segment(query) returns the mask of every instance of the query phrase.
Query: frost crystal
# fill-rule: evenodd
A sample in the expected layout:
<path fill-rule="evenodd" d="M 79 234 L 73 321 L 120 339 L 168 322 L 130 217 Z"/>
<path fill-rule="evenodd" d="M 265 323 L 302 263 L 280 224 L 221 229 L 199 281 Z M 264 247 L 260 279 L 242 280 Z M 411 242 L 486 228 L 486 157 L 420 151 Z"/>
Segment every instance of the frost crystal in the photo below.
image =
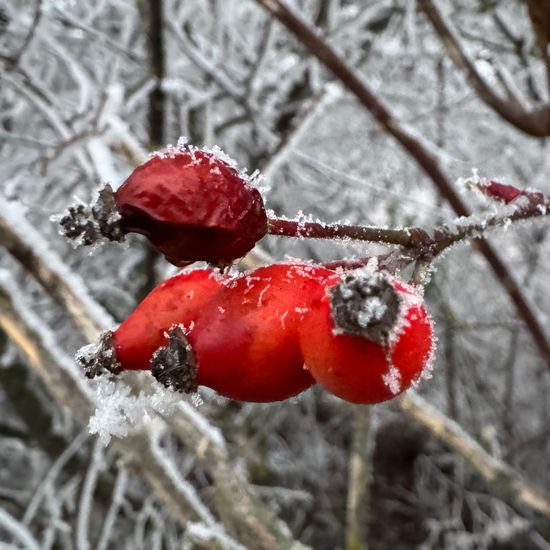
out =
<path fill-rule="evenodd" d="M 155 383 L 153 393 L 148 394 L 142 391 L 137 395 L 132 395 L 130 387 L 123 384 L 119 381 L 115 382 L 106 378 L 99 378 L 95 386 L 96 396 L 96 409 L 94 415 L 90 418 L 89 425 L 90 433 L 99 435 L 101 441 L 105 446 L 109 443 L 112 437 L 122 438 L 128 435 L 132 429 L 137 428 L 144 422 L 154 417 L 156 413 L 163 414 L 170 414 L 181 399 L 181 396 L 164 388 L 159 384 Z"/>
<path fill-rule="evenodd" d="M 389 368 L 387 373 L 382 376 L 383 382 L 394 395 L 400 394 L 401 390 L 401 374 L 400 372 L 391 361 L 391 358 L 389 358 Z"/>

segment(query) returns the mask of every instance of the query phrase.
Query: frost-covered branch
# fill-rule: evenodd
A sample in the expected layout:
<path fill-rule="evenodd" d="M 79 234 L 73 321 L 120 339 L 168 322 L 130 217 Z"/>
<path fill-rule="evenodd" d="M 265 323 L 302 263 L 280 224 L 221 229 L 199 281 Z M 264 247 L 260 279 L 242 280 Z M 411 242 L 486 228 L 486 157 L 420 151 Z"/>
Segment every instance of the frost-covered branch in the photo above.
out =
<path fill-rule="evenodd" d="M 530 112 L 514 103 L 506 100 L 499 96 L 476 68 L 475 63 L 469 56 L 460 41 L 458 34 L 449 18 L 444 16 L 437 0 L 420 0 L 420 6 L 425 12 L 455 65 L 464 72 L 471 87 L 475 90 L 479 97 L 483 101 L 503 118 L 519 129 L 536 137 L 544 137 L 550 135 L 550 106 L 546 105 L 542 108 Z"/>
<path fill-rule="evenodd" d="M 270 218 L 268 221 L 268 233 L 272 235 L 303 238 L 359 240 L 384 243 L 403 246 L 410 246 L 412 238 L 410 230 L 389 229 L 374 227 L 349 225 L 343 224 L 327 224 L 320 222 L 304 220 L 290 220 L 278 218 Z"/>
<path fill-rule="evenodd" d="M 29 550 L 40 550 L 40 545 L 32 535 L 28 528 L 2 508 L 0 508 L 0 527 L 12 535 L 14 539 L 18 540 L 21 543 Z"/>
<path fill-rule="evenodd" d="M 373 465 L 373 458 L 375 447 L 377 429 L 374 409 L 364 406 L 354 406 L 352 413 L 352 440 L 349 459 L 348 485 L 346 519 L 346 550 L 366 550 L 368 546 L 366 545 L 371 506 L 371 486 L 374 478 Z"/>
<path fill-rule="evenodd" d="M 538 512 L 550 519 L 550 499 L 536 487 L 528 482 L 515 470 L 501 460 L 491 455 L 484 449 L 456 423 L 444 415 L 415 392 L 411 391 L 397 400 L 397 406 L 406 414 L 427 429 L 433 435 L 460 455 L 485 479 L 492 491 L 516 507 L 525 507 Z"/>

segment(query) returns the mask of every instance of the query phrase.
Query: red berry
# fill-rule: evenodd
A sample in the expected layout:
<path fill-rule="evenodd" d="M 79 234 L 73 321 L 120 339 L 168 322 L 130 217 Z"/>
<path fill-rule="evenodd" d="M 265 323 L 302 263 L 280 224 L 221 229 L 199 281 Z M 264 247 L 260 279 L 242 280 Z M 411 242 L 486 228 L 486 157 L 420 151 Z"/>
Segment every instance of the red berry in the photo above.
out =
<path fill-rule="evenodd" d="M 153 363 L 153 373 L 163 379 L 166 368 L 157 369 L 156 364 L 162 364 L 175 353 L 183 354 L 186 347 L 189 353 L 189 366 L 195 368 L 197 384 L 212 388 L 222 395 L 239 400 L 261 402 L 278 401 L 295 395 L 306 389 L 314 382 L 308 371 L 304 369 L 297 333 L 299 325 L 310 304 L 321 299 L 326 283 L 339 276 L 325 268 L 306 265 L 272 265 L 257 270 L 251 274 L 223 282 L 224 287 L 200 314 L 191 329 L 184 333 L 176 330 L 169 345 Z M 177 378 L 171 382 L 177 384 Z"/>
<path fill-rule="evenodd" d="M 249 179 L 238 171 L 216 151 L 202 150 L 192 146 L 184 146 L 159 153 L 135 170 L 114 194 L 109 185 L 105 187 L 92 207 L 81 205 L 71 208 L 59 219 L 65 235 L 84 244 L 91 244 L 101 238 L 121 241 L 124 233 L 133 232 L 144 234 L 174 265 L 183 265 L 197 261 L 206 261 L 220 265 L 226 265 L 246 254 L 267 233 L 267 218 L 262 198 L 258 190 L 249 183 Z"/>
<path fill-rule="evenodd" d="M 125 370 L 148 370 L 153 353 L 166 342 L 165 334 L 172 325 L 179 323 L 187 326 L 191 324 L 208 301 L 212 299 L 221 287 L 221 276 L 214 271 L 202 269 L 182 273 L 171 278 L 156 287 L 137 307 L 115 332 L 108 331 L 104 333 L 99 344 L 87 349 L 80 354 L 78 359 L 89 377 L 93 377 L 106 369 L 115 373 Z"/>
<path fill-rule="evenodd" d="M 140 369 L 148 369 L 151 358 L 155 350 L 164 345 L 166 338 L 165 334 L 174 323 L 189 326 L 198 316 L 207 303 L 220 291 L 222 278 L 216 271 L 202 269 L 179 274 L 160 284 L 145 298 L 128 318 L 114 333 L 113 339 L 118 360 L 129 370 Z"/>
<path fill-rule="evenodd" d="M 117 209 L 122 217 L 122 230 L 143 233 L 174 264 L 203 260 L 219 264 L 227 263 L 246 254 L 265 235 L 267 228 L 266 214 L 260 192 L 253 187 L 229 164 L 212 153 L 192 147 L 186 147 L 167 154 L 156 156 L 135 170 L 116 192 Z"/>
<path fill-rule="evenodd" d="M 391 399 L 405 390 L 418 379 L 427 365 L 432 350 L 433 342 L 431 324 L 420 297 L 410 287 L 381 273 L 368 274 L 364 271 L 349 276 L 342 282 L 332 287 L 319 303 L 313 306 L 302 322 L 300 328 L 300 343 L 305 363 L 315 380 L 331 392 L 343 399 L 356 403 L 375 403 Z"/>
<path fill-rule="evenodd" d="M 311 302 L 320 298 L 324 292 L 323 281 L 336 277 L 334 273 L 322 268 L 303 265 L 273 265 L 261 269 L 230 284 L 199 318 L 189 337 L 198 360 L 198 382 L 208 386 L 229 397 L 254 401 L 276 401 L 295 395 L 307 388 L 314 382 L 311 376 L 303 367 L 303 360 L 298 342 L 297 329 Z"/>

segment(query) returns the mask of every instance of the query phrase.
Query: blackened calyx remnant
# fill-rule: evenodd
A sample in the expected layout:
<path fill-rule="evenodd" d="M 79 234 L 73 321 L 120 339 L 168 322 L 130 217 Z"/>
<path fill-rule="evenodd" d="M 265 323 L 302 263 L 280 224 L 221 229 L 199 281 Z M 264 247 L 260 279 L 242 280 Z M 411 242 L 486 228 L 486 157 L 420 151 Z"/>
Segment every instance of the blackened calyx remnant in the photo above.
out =
<path fill-rule="evenodd" d="M 398 320 L 400 309 L 400 297 L 390 282 L 388 275 L 383 272 L 369 272 L 365 270 L 360 270 L 349 275 L 340 283 L 330 289 L 331 314 L 336 327 L 346 334 L 363 337 L 382 345 L 387 345 L 392 331 Z"/>
<path fill-rule="evenodd" d="M 123 368 L 117 358 L 112 339 L 114 334 L 110 331 L 104 331 L 100 337 L 99 342 L 85 346 L 79 350 L 76 356 L 77 362 L 83 369 L 87 378 L 93 378 L 102 374 L 107 370 L 113 374 L 119 374 Z"/>
<path fill-rule="evenodd" d="M 120 215 L 117 209 L 114 191 L 108 183 L 103 188 L 99 190 L 97 199 L 90 205 L 81 204 L 72 205 L 58 218 L 62 235 L 83 245 L 92 245 L 104 239 L 120 242 L 125 238 L 120 223 Z"/>
<path fill-rule="evenodd" d="M 196 362 L 190 345 L 181 326 L 175 325 L 167 332 L 168 342 L 167 346 L 159 348 L 154 353 L 150 363 L 152 375 L 161 383 L 165 386 L 179 392 L 188 393 L 193 393 L 198 390 Z"/>

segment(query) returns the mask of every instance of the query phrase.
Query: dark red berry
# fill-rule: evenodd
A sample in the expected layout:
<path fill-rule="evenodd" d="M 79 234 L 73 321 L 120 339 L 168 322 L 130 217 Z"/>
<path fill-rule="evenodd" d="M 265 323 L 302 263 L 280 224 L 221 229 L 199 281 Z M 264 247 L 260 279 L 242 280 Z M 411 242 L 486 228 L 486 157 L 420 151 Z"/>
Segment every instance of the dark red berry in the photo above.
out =
<path fill-rule="evenodd" d="M 198 261 L 206 261 L 219 265 L 226 265 L 246 254 L 267 232 L 267 218 L 261 194 L 249 181 L 248 177 L 238 172 L 234 166 L 217 151 L 203 150 L 189 145 L 177 148 L 169 148 L 166 152 L 156 154 L 147 162 L 137 168 L 115 193 L 108 185 L 101 193 L 98 202 L 91 207 L 81 205 L 71 209 L 60 219 L 66 236 L 88 244 L 101 237 L 111 240 L 120 240 L 123 233 L 135 232 L 145 235 L 170 262 L 179 266 Z"/>

